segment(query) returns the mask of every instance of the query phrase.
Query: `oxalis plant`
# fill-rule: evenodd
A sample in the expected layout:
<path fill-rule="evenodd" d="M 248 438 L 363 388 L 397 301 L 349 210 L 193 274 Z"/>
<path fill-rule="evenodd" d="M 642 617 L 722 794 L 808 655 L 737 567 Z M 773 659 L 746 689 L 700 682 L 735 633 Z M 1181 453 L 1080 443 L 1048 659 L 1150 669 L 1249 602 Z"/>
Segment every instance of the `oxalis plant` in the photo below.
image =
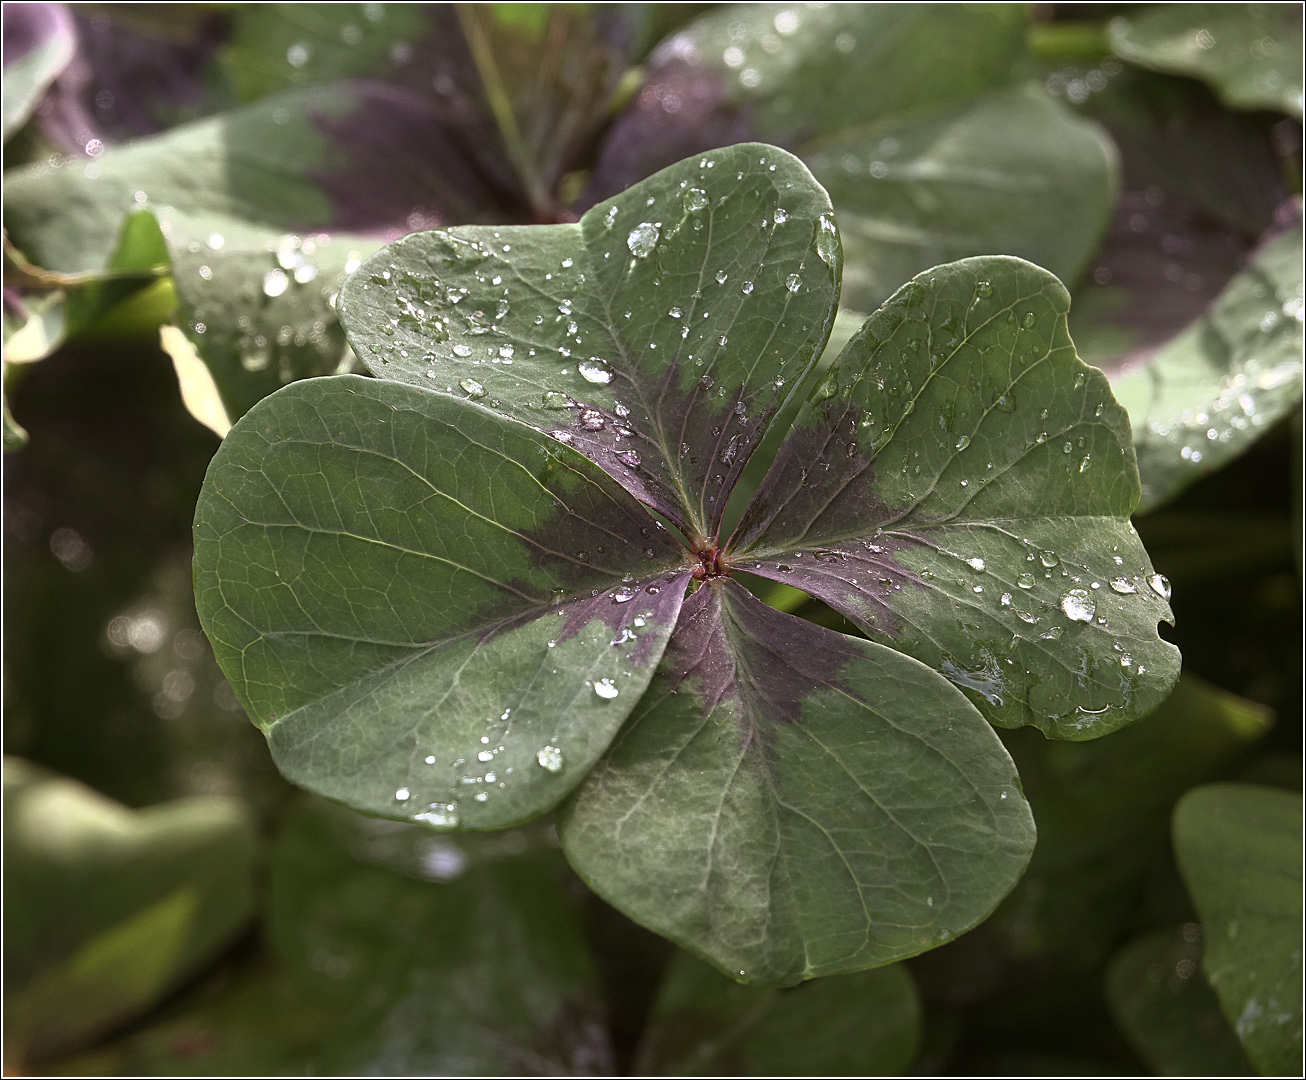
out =
<path fill-rule="evenodd" d="M 1024 871 L 1036 834 L 1014 765 L 993 729 L 1034 725 L 1052 739 L 1095 739 L 1142 717 L 1167 696 L 1179 673 L 1179 652 L 1157 635 L 1170 594 L 1128 521 L 1140 491 L 1129 422 L 1102 373 L 1079 360 L 1065 326 L 1070 297 L 1055 276 L 1016 257 L 977 257 L 933 268 L 903 285 L 819 371 L 840 295 L 841 244 L 828 195 L 798 159 L 770 145 L 744 144 L 690 158 L 595 206 L 575 224 L 452 228 L 406 235 L 369 258 L 339 291 L 338 312 L 354 350 L 375 378 L 346 375 L 295 382 L 255 405 L 232 429 L 210 466 L 195 517 L 195 584 L 199 612 L 220 664 L 288 779 L 367 814 L 449 829 L 501 829 L 553 811 L 566 857 L 590 888 L 627 914 L 742 980 L 781 984 L 884 964 L 932 948 L 984 920 Z M 765 433 L 794 394 L 804 400 L 770 468 L 730 532 L 723 529 L 731 494 Z M 787 584 L 821 600 L 866 636 L 843 634 L 767 606 L 749 585 Z"/>

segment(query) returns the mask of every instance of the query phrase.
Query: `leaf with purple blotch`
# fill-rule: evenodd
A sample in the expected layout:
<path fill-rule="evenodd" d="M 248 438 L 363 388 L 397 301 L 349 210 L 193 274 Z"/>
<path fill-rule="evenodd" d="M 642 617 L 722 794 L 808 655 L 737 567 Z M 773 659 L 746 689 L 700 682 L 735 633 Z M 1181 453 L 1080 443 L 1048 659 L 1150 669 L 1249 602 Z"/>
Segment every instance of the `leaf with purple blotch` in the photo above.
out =
<path fill-rule="evenodd" d="M 298 381 L 256 405 L 231 430 L 211 464 L 195 515 L 195 579 L 198 610 L 217 657 L 251 719 L 266 733 L 277 767 L 294 782 L 367 813 L 443 827 L 493 828 L 524 821 L 547 810 L 580 781 L 642 695 L 674 625 L 688 579 L 678 544 L 627 493 L 577 452 L 488 410 L 400 385 L 353 376 Z"/>
<path fill-rule="evenodd" d="M 840 247 L 827 196 L 800 161 L 774 147 L 745 144 L 679 163 L 593 208 L 576 225 L 467 227 L 409 235 L 368 259 L 341 291 L 338 310 L 355 351 L 374 375 L 458 397 L 477 399 L 538 428 L 585 454 L 699 544 L 716 535 L 729 492 L 776 410 L 791 396 L 828 337 L 838 296 Z"/>
<path fill-rule="evenodd" d="M 726 550 L 730 565 L 800 588 L 834 606 L 874 639 L 910 653 L 964 688 L 983 713 L 999 727 L 1033 724 L 1056 738 L 1094 738 L 1142 717 L 1165 698 L 1178 675 L 1179 651 L 1157 636 L 1157 622 L 1171 620 L 1168 583 L 1156 574 L 1129 520 L 1140 494 L 1128 419 L 1101 372 L 1079 361 L 1065 327 L 1070 297 L 1055 276 L 1019 259 L 989 256 L 937 267 L 912 280 L 866 322 L 813 392 Z"/>

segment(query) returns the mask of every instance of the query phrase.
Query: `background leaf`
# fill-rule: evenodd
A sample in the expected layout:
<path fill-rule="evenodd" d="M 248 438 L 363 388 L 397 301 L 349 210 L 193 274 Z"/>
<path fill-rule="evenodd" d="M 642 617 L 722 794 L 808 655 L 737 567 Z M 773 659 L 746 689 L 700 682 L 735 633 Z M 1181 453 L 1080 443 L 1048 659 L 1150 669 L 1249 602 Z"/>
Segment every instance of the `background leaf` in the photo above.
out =
<path fill-rule="evenodd" d="M 1178 931 L 1157 931 L 1135 940 L 1113 958 L 1107 972 L 1106 997 L 1118 1024 L 1159 1075 L 1185 1075 L 1218 1074 L 1228 1076 L 1255 1076 L 1220 1009 L 1219 1002 L 1199 970 L 1202 954 L 1200 928 L 1191 922 Z"/>
<path fill-rule="evenodd" d="M 71 61 L 76 46 L 71 17 L 61 3 L 33 3 L 19 6 L 6 13 L 4 21 L 3 138 L 6 142 L 27 120 L 50 84 Z"/>
<path fill-rule="evenodd" d="M 1037 262 L 1071 283 L 1082 271 L 1107 222 L 1115 189 L 1115 151 L 1096 125 L 1076 119 L 1037 87 L 1022 86 L 1026 13 L 1017 5 L 835 5 L 813 10 L 783 4 L 755 4 L 707 13 L 654 50 L 644 88 L 614 127 L 596 166 L 589 198 L 607 197 L 671 160 L 753 137 L 782 145 L 802 158 L 830 193 L 846 242 L 845 302 L 869 312 L 908 278 L 934 264 L 981 254 L 1012 254 Z"/>
<path fill-rule="evenodd" d="M 914 1058 L 920 1037 L 920 1005 L 910 976 L 902 964 L 819 980 L 787 991 L 737 984 L 689 954 L 679 951 L 673 958 L 658 993 L 634 1070 L 645 1075 L 903 1075 Z"/>
<path fill-rule="evenodd" d="M 5 1059 L 32 1062 L 75 1048 L 149 1008 L 227 945 L 243 926 L 252 907 L 253 828 L 244 810 L 235 800 L 213 798 L 176 801 L 134 813 L 75 782 L 54 776 L 16 758 L 5 759 Z"/>
<path fill-rule="evenodd" d="M 437 827 L 499 827 L 538 816 L 581 779 L 646 687 L 674 624 L 687 579 L 678 545 L 627 494 L 575 451 L 485 409 L 392 383 L 342 376 L 293 384 L 250 411 L 232 430 L 215 457 L 196 511 L 196 598 L 207 634 L 247 713 L 266 733 L 279 768 L 294 782 L 379 816 L 418 820 Z"/>
<path fill-rule="evenodd" d="M 1149 68 L 1197 77 L 1212 84 L 1229 107 L 1246 109 L 1271 108 L 1302 117 L 1302 22 L 1300 10 L 1292 5 L 1182 3 L 1154 6 L 1137 14 L 1122 15 L 1112 20 L 1109 30 L 1112 49 L 1121 57 Z"/>
<path fill-rule="evenodd" d="M 773 147 L 745 144 L 679 163 L 589 211 L 577 226 L 460 229 L 408 236 L 373 257 L 343 289 L 339 308 L 355 350 L 374 375 L 460 396 L 484 397 L 496 407 L 576 447 L 696 541 L 715 536 L 728 493 L 777 407 L 791 394 L 827 338 L 838 296 L 839 243 L 825 194 L 800 162 Z"/>
<path fill-rule="evenodd" d="M 1202 966 L 1250 1060 L 1263 1074 L 1293 1073 L 1302 1058 L 1301 984 L 1302 980 L 1301 796 L 1254 785 L 1220 784 L 1194 789 L 1179 802 L 1174 814 L 1174 843 L 1179 866 L 1202 921 L 1206 947 Z"/>
<path fill-rule="evenodd" d="M 1178 674 L 1178 651 L 1157 636 L 1157 622 L 1169 619 L 1169 585 L 1156 574 L 1128 519 L 1139 496 L 1128 422 L 1101 373 L 1079 361 L 1065 327 L 1070 298 L 1052 274 L 1019 260 L 992 256 L 937 267 L 910 282 L 867 322 L 816 386 L 729 546 L 734 565 L 803 590 L 845 614 L 873 639 L 911 654 L 964 688 L 986 717 L 1002 728 L 1033 723 L 1053 738 L 1094 738 L 1143 716 L 1163 700 Z"/>
<path fill-rule="evenodd" d="M 591 887 L 637 921 L 676 941 L 739 980 L 786 985 L 817 976 L 873 967 L 929 949 L 979 922 L 1016 881 L 1033 846 L 1033 827 L 1014 770 L 993 734 L 954 688 L 906 656 L 774 611 L 731 582 L 704 586 L 688 599 L 655 680 L 621 734 L 560 813 L 559 828 L 567 858 Z"/>
<path fill-rule="evenodd" d="M 347 1074 L 502 1075 L 610 1072 L 611 1062 L 593 962 L 564 889 L 565 866 L 536 833 L 507 832 L 477 844 L 433 836 L 419 827 L 364 819 L 340 809 L 304 801 L 289 815 L 271 854 L 270 898 L 264 922 L 272 953 L 272 963 L 253 967 L 211 1001 L 134 1037 L 93 1061 L 100 1071 L 157 1075 L 239 1073 L 342 1075 Z"/>

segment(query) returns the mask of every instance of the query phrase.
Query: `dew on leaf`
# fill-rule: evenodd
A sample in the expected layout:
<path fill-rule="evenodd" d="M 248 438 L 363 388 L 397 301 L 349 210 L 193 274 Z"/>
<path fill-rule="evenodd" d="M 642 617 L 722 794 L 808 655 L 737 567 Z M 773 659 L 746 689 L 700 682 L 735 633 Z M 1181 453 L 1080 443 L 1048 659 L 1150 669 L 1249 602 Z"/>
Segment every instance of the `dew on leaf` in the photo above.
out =
<path fill-rule="evenodd" d="M 612 372 L 606 363 L 596 357 L 592 357 L 587 360 L 580 362 L 577 367 L 578 373 L 587 381 L 593 384 L 602 385 L 609 383 L 612 378 Z"/>
<path fill-rule="evenodd" d="M 605 677 L 596 681 L 593 688 L 596 695 L 602 698 L 610 700 L 615 698 L 619 695 L 619 690 L 611 678 Z"/>
<path fill-rule="evenodd" d="M 682 197 L 682 202 L 686 211 L 692 213 L 705 209 L 709 204 L 709 197 L 705 191 L 696 187 L 690 187 Z M 615 214 L 615 207 L 610 213 Z"/>
<path fill-rule="evenodd" d="M 786 287 L 791 293 L 795 293 L 799 291 L 801 284 L 801 280 L 799 275 L 795 273 L 789 275 L 786 279 Z"/>
<path fill-rule="evenodd" d="M 469 357 L 472 353 L 472 349 L 467 345 L 459 343 L 454 345 L 452 348 L 453 353 L 460 357 Z"/>
<path fill-rule="evenodd" d="M 1071 589 L 1062 596 L 1060 602 L 1061 609 L 1069 620 L 1087 623 L 1091 622 L 1096 612 L 1096 608 L 1089 593 L 1082 589 Z"/>
<path fill-rule="evenodd" d="M 1156 594 L 1164 600 L 1168 601 L 1172 594 L 1172 589 L 1169 580 L 1163 575 L 1156 573 L 1148 577 L 1148 585 Z"/>
<path fill-rule="evenodd" d="M 483 385 L 479 382 L 473 379 L 468 378 L 459 381 L 459 385 L 467 394 L 469 398 L 476 399 L 482 398 L 486 395 L 486 391 Z"/>
<path fill-rule="evenodd" d="M 1039 551 L 1039 558 L 1043 566 L 1050 569 L 1058 565 L 1060 561 L 1059 556 L 1053 551 L 1049 550 Z"/>
<path fill-rule="evenodd" d="M 560 748 L 552 745 L 547 745 L 536 751 L 536 759 L 539 765 L 551 773 L 559 773 L 563 770 L 564 764 L 563 754 Z"/>
<path fill-rule="evenodd" d="M 1036 582 L 1034 576 L 1028 573 L 1022 573 L 1017 576 L 1016 581 L 1017 585 L 1023 589 L 1029 589 L 1033 588 Z"/>
<path fill-rule="evenodd" d="M 627 245 L 632 254 L 638 258 L 646 258 L 653 250 L 659 238 L 660 226 L 654 223 L 644 222 L 639 225 L 628 234 Z"/>
<path fill-rule="evenodd" d="M 1122 595 L 1133 594 L 1136 592 L 1136 588 L 1127 578 L 1119 577 L 1110 582 L 1110 588 L 1115 592 Z"/>

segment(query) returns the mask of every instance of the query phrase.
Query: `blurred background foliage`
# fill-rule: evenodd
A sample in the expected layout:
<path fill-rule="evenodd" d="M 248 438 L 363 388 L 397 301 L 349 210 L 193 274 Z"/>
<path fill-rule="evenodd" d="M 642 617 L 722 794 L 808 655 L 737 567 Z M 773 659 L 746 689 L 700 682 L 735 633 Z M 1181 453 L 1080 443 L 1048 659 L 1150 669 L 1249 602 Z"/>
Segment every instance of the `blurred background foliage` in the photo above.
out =
<path fill-rule="evenodd" d="M 5 1065 L 10 1073 L 692 1073 L 1046 1075 L 1299 1073 L 1301 1064 L 1302 368 L 1301 5 L 33 4 L 4 7 Z M 1154 716 L 1097 743 L 1051 743 L 1031 729 L 1004 733 L 1037 818 L 1040 842 L 1026 877 L 985 925 L 906 964 L 779 990 L 734 985 L 604 905 L 567 870 L 549 823 L 482 836 L 440 836 L 311 801 L 281 780 L 215 664 L 192 607 L 188 530 L 200 482 L 221 433 L 259 398 L 294 379 L 355 369 L 333 309 L 339 283 L 371 251 L 404 232 L 447 224 L 570 221 L 595 201 L 689 154 L 752 138 L 798 152 L 834 197 L 847 253 L 843 305 L 826 363 L 870 311 L 915 271 L 970 254 L 1015 253 L 1051 268 L 1073 289 L 1072 331 L 1083 357 L 1105 369 L 1132 418 L 1145 492 L 1135 524 L 1172 591 L 1185 676 Z M 851 633 L 833 613 L 791 589 L 761 586 L 768 602 Z"/>

